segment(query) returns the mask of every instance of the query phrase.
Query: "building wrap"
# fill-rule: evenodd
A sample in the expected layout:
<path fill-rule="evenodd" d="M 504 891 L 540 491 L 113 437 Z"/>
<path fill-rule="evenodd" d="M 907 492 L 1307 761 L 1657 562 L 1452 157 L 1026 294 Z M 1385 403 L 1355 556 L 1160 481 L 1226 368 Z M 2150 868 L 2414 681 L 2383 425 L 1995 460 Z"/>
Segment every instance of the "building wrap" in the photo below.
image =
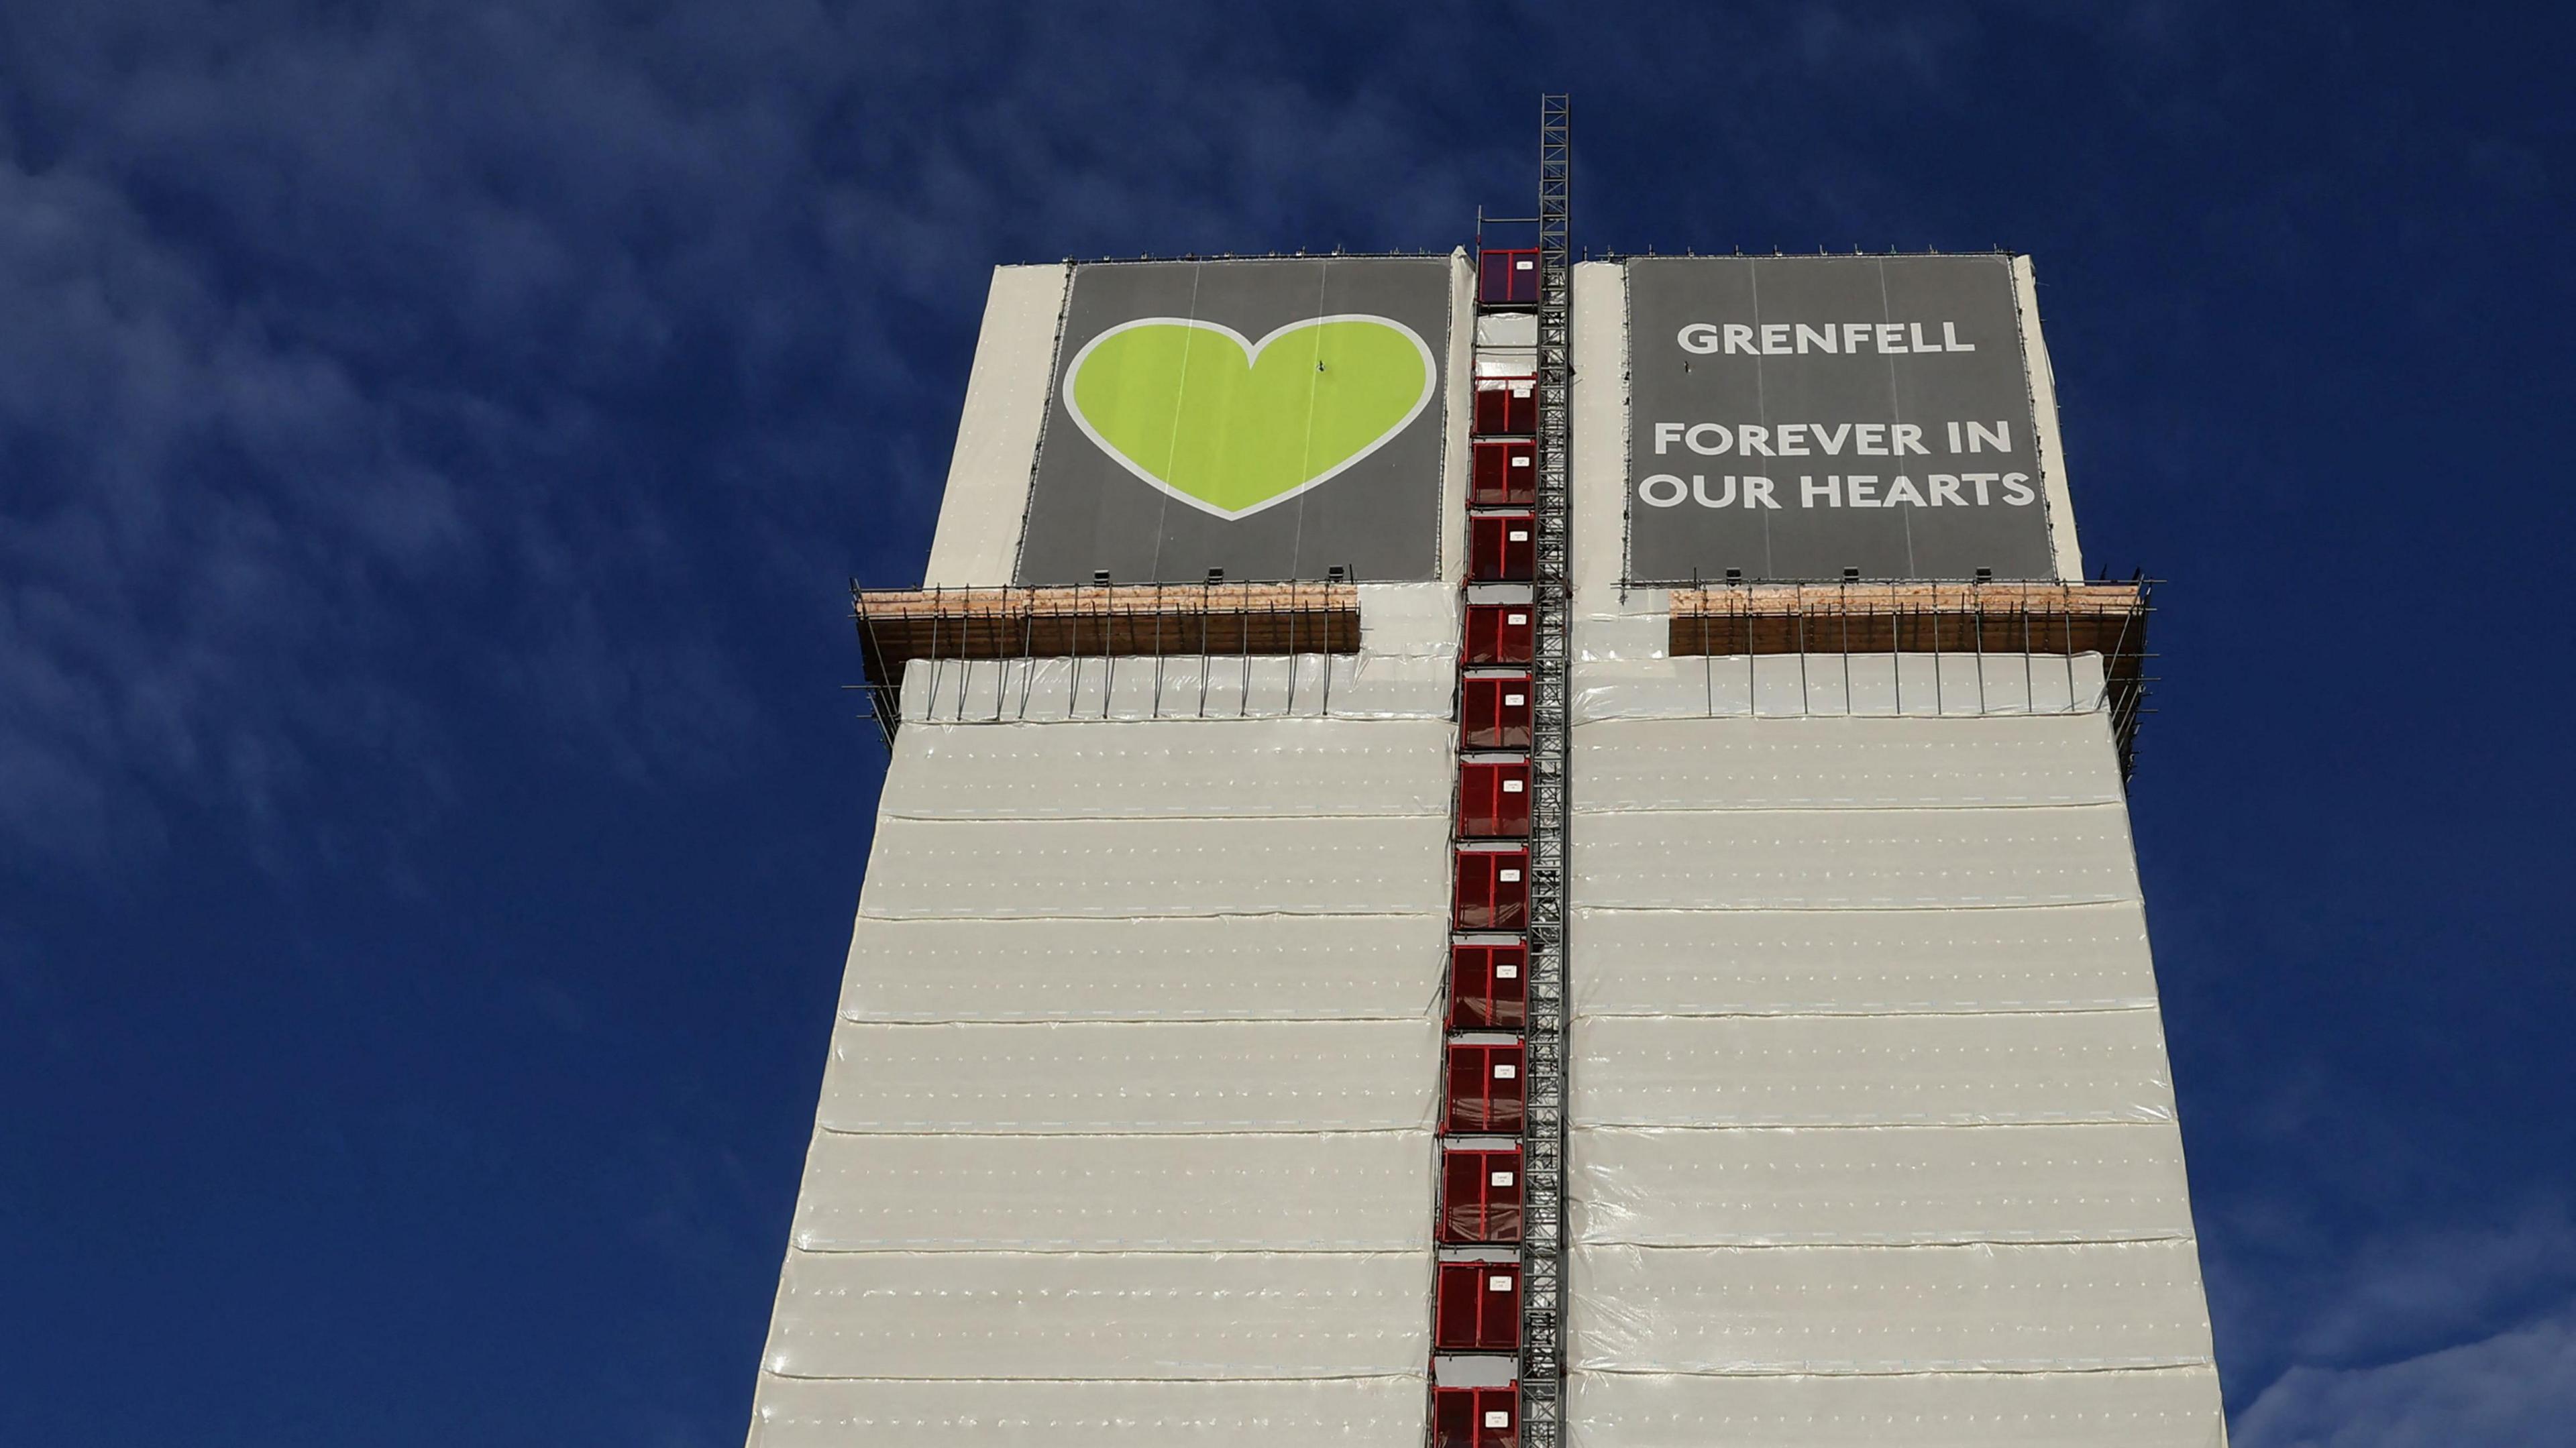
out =
<path fill-rule="evenodd" d="M 2083 582 L 2027 261 L 2007 256 L 1571 260 L 1566 111 L 1550 98 L 1534 244 L 1437 257 L 1335 257 L 1014 267 L 997 271 L 924 588 L 853 593 L 872 700 L 893 749 L 750 1429 L 759 1447 L 1232 1444 L 1406 1448 L 1855 1448 L 1871 1444 L 2212 1448 L 2225 1434 L 2125 792 L 2143 654 L 2144 587 Z"/>

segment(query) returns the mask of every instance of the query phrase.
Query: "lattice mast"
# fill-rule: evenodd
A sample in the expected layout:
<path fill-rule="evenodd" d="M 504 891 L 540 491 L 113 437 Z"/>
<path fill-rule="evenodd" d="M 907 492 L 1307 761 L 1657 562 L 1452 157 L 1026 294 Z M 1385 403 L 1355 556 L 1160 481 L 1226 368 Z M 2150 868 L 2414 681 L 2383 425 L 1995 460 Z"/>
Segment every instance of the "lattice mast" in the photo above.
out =
<path fill-rule="evenodd" d="M 1563 1435 L 1562 1289 L 1567 1038 L 1566 928 L 1569 725 L 1572 616 L 1570 454 L 1570 97 L 1555 93 L 1541 97 L 1539 137 L 1539 295 L 1536 336 L 1537 462 L 1535 525 L 1531 855 L 1523 1288 L 1522 1442 L 1528 1448 L 1558 1448 Z"/>

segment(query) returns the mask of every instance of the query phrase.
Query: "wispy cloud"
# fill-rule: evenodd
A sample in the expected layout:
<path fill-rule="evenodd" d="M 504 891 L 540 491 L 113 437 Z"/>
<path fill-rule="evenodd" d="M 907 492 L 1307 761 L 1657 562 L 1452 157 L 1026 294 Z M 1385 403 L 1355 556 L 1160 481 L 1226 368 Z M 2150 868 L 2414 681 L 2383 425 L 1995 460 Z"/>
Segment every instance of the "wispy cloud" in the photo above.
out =
<path fill-rule="evenodd" d="M 2576 1300 L 2535 1322 L 2447 1349 L 2376 1367 L 2348 1369 L 2295 1367 L 2273 1384 L 2234 1423 L 2235 1448 L 2479 1448 L 2564 1442 L 2576 1420 Z"/>

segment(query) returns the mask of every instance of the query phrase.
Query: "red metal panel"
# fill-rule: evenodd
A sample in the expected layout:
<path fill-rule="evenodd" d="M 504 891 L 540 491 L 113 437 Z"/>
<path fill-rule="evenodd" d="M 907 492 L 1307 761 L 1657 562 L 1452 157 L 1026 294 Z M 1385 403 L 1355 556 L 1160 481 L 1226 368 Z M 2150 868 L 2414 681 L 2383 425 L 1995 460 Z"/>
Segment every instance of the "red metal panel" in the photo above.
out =
<path fill-rule="evenodd" d="M 1458 850 L 1453 901 L 1453 925 L 1461 930 L 1521 930 L 1527 925 L 1528 855 L 1526 850 L 1463 850 Z"/>
<path fill-rule="evenodd" d="M 1457 826 L 1459 836 L 1472 839 L 1527 838 L 1530 827 L 1530 765 L 1525 761 L 1501 762 L 1464 761 L 1461 765 Z"/>
<path fill-rule="evenodd" d="M 1534 515 L 1523 513 L 1477 515 L 1470 518 L 1470 579 L 1477 582 L 1528 582 L 1534 575 Z"/>
<path fill-rule="evenodd" d="M 1539 298 L 1539 250 L 1532 249 L 1485 249 L 1480 254 L 1480 301 L 1486 304 L 1535 303 Z"/>
<path fill-rule="evenodd" d="M 1474 442 L 1469 503 L 1479 506 L 1528 506 L 1534 503 L 1536 490 L 1535 441 L 1525 439 L 1481 439 Z"/>
<path fill-rule="evenodd" d="M 1511 665 L 1531 663 L 1533 656 L 1533 607 L 1527 604 L 1469 604 L 1465 630 L 1466 663 L 1470 665 Z"/>
<path fill-rule="evenodd" d="M 1452 946 L 1450 1028 L 1520 1030 L 1526 1021 L 1526 946 L 1519 944 L 1459 944 Z"/>
<path fill-rule="evenodd" d="M 1451 1042 L 1448 1048 L 1448 1094 L 1445 1130 L 1449 1132 L 1512 1134 L 1520 1131 L 1524 1117 L 1524 1047 L 1519 1043 L 1481 1043 Z"/>
<path fill-rule="evenodd" d="M 1537 410 L 1535 378 L 1477 378 L 1474 402 L 1473 431 L 1480 436 L 1526 436 L 1536 433 Z"/>
<path fill-rule="evenodd" d="M 1519 1442 L 1517 1384 L 1501 1387 L 1434 1387 L 1433 1392 L 1433 1448 L 1516 1448 Z"/>
<path fill-rule="evenodd" d="M 1514 1351 L 1519 1346 L 1519 1264 L 1507 1262 L 1443 1262 L 1438 1269 L 1435 1344 L 1442 1351 Z"/>
<path fill-rule="evenodd" d="M 1533 685 L 1530 675 L 1469 677 L 1462 682 L 1462 744 L 1468 749 L 1526 749 L 1530 747 Z"/>
<path fill-rule="evenodd" d="M 1520 1149 L 1454 1149 L 1444 1152 L 1440 1240 L 1453 1244 L 1518 1242 L 1521 1236 L 1522 1168 Z"/>

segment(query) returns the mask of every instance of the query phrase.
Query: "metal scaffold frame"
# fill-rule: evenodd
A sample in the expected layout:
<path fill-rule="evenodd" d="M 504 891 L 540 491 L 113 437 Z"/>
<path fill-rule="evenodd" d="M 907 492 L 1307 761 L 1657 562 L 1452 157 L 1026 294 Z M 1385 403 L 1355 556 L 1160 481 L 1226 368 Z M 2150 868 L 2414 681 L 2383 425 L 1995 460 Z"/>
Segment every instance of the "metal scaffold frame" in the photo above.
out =
<path fill-rule="evenodd" d="M 1522 1298 L 1521 1441 L 1526 1448 L 1559 1448 L 1563 1435 L 1562 1292 L 1567 1008 L 1566 971 L 1568 776 L 1572 623 L 1570 456 L 1570 97 L 1556 94 L 1541 96 L 1538 229 L 1540 273 L 1536 352 L 1538 417 L 1534 602 L 1531 835 Z"/>

